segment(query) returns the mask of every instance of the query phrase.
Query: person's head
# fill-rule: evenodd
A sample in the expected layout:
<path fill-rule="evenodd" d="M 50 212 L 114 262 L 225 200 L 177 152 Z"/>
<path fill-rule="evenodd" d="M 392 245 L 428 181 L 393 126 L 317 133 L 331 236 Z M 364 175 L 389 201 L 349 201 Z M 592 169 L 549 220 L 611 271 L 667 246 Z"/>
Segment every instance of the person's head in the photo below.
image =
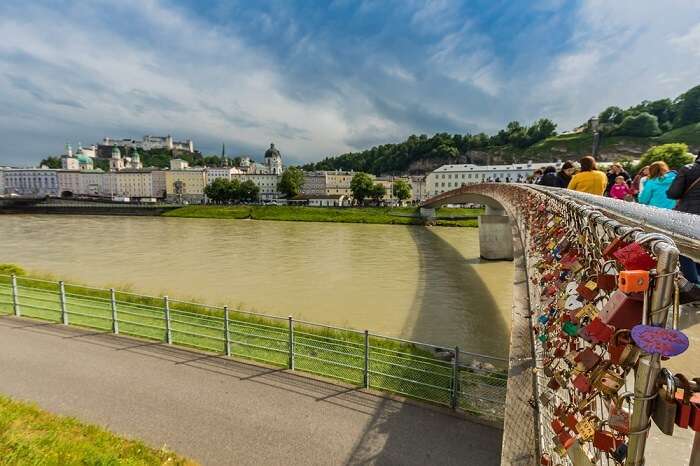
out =
<path fill-rule="evenodd" d="M 544 170 L 544 174 L 551 173 L 556 173 L 556 168 L 553 166 L 547 166 Z"/>
<path fill-rule="evenodd" d="M 617 176 L 615 179 L 615 184 L 616 184 L 620 185 L 625 183 L 625 180 L 623 176 Z"/>
<path fill-rule="evenodd" d="M 597 170 L 597 167 L 595 159 L 591 156 L 586 156 L 580 159 L 581 171 L 593 171 Z"/>
<path fill-rule="evenodd" d="M 575 171 L 576 170 L 576 166 L 574 162 L 570 161 L 567 161 L 562 164 L 561 171 L 567 175 L 571 176 Z"/>
<path fill-rule="evenodd" d="M 622 172 L 622 167 L 619 163 L 615 162 L 610 165 L 610 171 L 615 174 L 618 174 Z"/>
<path fill-rule="evenodd" d="M 652 163 L 649 167 L 649 177 L 651 179 L 660 177 L 667 173 L 669 169 L 668 165 L 663 161 L 657 161 Z"/>
<path fill-rule="evenodd" d="M 534 176 L 541 176 L 543 173 L 541 169 L 537 169 L 533 172 Z"/>
<path fill-rule="evenodd" d="M 649 176 L 649 166 L 644 166 L 639 172 L 640 175 L 643 176 Z"/>

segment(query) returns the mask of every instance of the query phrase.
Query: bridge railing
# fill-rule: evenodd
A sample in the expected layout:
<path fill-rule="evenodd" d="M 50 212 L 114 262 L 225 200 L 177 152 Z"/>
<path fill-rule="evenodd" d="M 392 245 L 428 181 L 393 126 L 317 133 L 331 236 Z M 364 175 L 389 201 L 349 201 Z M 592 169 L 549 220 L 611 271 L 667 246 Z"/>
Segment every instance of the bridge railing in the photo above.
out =
<path fill-rule="evenodd" d="M 667 382 L 659 376 L 662 366 L 661 350 L 639 339 L 651 327 L 659 343 L 677 317 L 674 297 L 679 277 L 677 238 L 682 254 L 697 258 L 700 236 L 696 217 L 683 214 L 559 190 L 523 185 L 485 184 L 463 187 L 442 198 L 439 203 L 466 197 L 471 192 L 496 200 L 506 211 L 516 226 L 524 247 L 528 279 L 535 366 L 535 387 L 530 403 L 537 413 L 538 458 L 529 458 L 542 464 L 627 464 L 682 464 L 684 457 L 647 460 L 656 453 L 646 448 L 650 430 L 652 409 L 660 403 L 659 391 Z M 620 273 L 637 270 L 648 273 L 650 280 L 645 293 L 619 290 Z M 626 406 L 622 396 L 632 404 L 626 425 L 617 424 Z M 698 372 L 698 365 L 692 361 L 684 366 L 685 370 Z M 700 460 L 700 452 L 693 450 L 691 462 Z M 519 433 L 509 432 L 507 418 L 504 438 Z M 699 391 L 698 384 L 691 383 L 686 390 Z M 620 349 L 625 349 L 628 359 L 621 360 Z M 674 375 L 673 380 L 680 385 L 682 378 Z M 654 446 L 662 444 L 664 439 L 656 438 Z M 627 246 L 625 254 L 613 252 Z M 628 308 L 616 304 L 620 298 Z"/>
<path fill-rule="evenodd" d="M 461 350 L 457 347 L 441 346 L 379 335 L 372 333 L 282 317 L 177 300 L 164 296 L 147 296 L 111 289 L 95 288 L 22 276 L 0 275 L 0 313 L 41 319 L 158 341 L 260 362 L 341 381 L 358 387 L 383 391 L 440 405 L 500 425 L 506 393 L 507 360 Z"/>

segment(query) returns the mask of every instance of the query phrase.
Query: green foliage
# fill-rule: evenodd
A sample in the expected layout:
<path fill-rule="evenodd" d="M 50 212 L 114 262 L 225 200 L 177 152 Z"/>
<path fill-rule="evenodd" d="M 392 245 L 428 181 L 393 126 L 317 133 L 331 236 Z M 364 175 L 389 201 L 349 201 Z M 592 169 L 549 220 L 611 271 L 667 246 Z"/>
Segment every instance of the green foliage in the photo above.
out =
<path fill-rule="evenodd" d="M 629 116 L 625 117 L 621 124 L 619 126 L 614 132 L 615 135 L 645 137 L 656 136 L 661 133 L 658 123 L 657 117 L 648 113 L 644 112 L 637 115 Z"/>
<path fill-rule="evenodd" d="M 687 125 L 700 122 L 700 86 L 696 86 L 680 96 L 674 101 L 675 111 L 674 127 L 678 128 Z"/>
<path fill-rule="evenodd" d="M 610 123 L 619 124 L 623 121 L 624 117 L 624 112 L 621 108 L 614 106 L 610 106 L 603 111 L 599 115 L 599 122 L 603 124 Z"/>
<path fill-rule="evenodd" d="M 302 170 L 296 167 L 289 167 L 282 175 L 278 185 L 278 190 L 287 197 L 294 197 L 300 193 L 304 182 L 304 174 Z"/>
<path fill-rule="evenodd" d="M 693 162 L 694 158 L 691 154 L 688 154 L 688 145 L 681 143 L 672 143 L 654 147 L 648 150 L 640 159 L 639 166 L 642 167 L 646 166 L 656 161 L 663 160 L 672 169 L 677 169 L 685 165 Z"/>
<path fill-rule="evenodd" d="M 374 201 L 378 203 L 382 200 L 386 193 L 386 188 L 381 184 L 377 183 L 373 185 L 370 192 L 370 196 Z"/>
<path fill-rule="evenodd" d="M 403 180 L 396 180 L 393 184 L 393 195 L 401 201 L 411 198 L 411 185 L 407 182 Z"/>
<path fill-rule="evenodd" d="M 61 158 L 58 156 L 50 156 L 41 160 L 39 166 L 46 166 L 51 169 L 60 169 L 62 166 L 61 162 Z"/>
<path fill-rule="evenodd" d="M 138 441 L 123 439 L 99 427 L 84 424 L 73 418 L 52 415 L 31 404 L 12 400 L 4 396 L 0 396 L 0 463 L 10 465 L 65 465 L 69 464 L 98 465 L 115 465 L 119 464 L 138 465 L 196 465 L 192 461 L 182 458 L 164 449 L 155 450 Z"/>
<path fill-rule="evenodd" d="M 372 197 L 373 189 L 374 186 L 372 178 L 367 173 L 356 173 L 353 177 L 350 184 L 350 188 L 353 194 L 353 197 L 359 204 L 363 204 L 366 198 Z"/>
<path fill-rule="evenodd" d="M 259 193 L 259 188 L 252 180 L 248 180 L 241 183 L 238 179 L 229 180 L 222 178 L 218 178 L 204 188 L 204 193 L 210 201 L 217 204 L 234 203 L 241 201 L 253 201 L 258 199 Z"/>
<path fill-rule="evenodd" d="M 7 263 L 5 264 L 0 263 L 0 275 L 10 275 L 14 274 L 20 276 L 26 275 L 26 271 L 22 268 L 16 265 Z"/>

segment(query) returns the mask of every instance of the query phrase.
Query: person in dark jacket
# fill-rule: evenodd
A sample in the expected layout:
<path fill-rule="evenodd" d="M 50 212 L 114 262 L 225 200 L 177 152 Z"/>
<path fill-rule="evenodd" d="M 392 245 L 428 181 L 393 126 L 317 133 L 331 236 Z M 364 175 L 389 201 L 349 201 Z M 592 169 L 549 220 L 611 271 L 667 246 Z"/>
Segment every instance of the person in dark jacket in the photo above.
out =
<path fill-rule="evenodd" d="M 671 199 L 676 199 L 679 201 L 676 207 L 676 210 L 696 215 L 700 215 L 700 150 L 694 164 L 687 165 L 681 168 L 666 194 Z M 680 256 L 679 260 L 681 272 L 689 282 L 700 284 L 700 264 L 697 264 L 689 258 L 684 256 Z"/>
<path fill-rule="evenodd" d="M 549 166 L 544 169 L 544 172 L 541 178 L 537 184 L 545 186 L 556 187 L 560 187 L 558 181 L 556 170 L 555 166 Z"/>
<path fill-rule="evenodd" d="M 608 181 L 605 193 L 605 196 L 609 196 L 609 192 L 611 187 L 615 184 L 615 181 L 618 176 L 622 176 L 625 182 L 629 185 L 631 177 L 623 168 L 620 163 L 615 162 L 611 164 L 607 174 Z"/>
<path fill-rule="evenodd" d="M 576 169 L 575 163 L 571 161 L 567 161 L 562 164 L 560 171 L 557 174 L 558 187 L 563 188 L 567 188 Z"/>

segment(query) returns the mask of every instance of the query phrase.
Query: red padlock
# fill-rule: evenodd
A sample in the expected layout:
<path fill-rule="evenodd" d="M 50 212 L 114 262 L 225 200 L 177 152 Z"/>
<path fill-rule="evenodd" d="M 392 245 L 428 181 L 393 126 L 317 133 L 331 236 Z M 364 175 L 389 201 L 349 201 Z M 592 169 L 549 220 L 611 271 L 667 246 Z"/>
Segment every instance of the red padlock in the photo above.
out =
<path fill-rule="evenodd" d="M 575 442 L 575 438 L 570 432 L 564 431 L 557 435 L 559 441 L 563 447 L 567 450 L 572 447 Z"/>
<path fill-rule="evenodd" d="M 689 423 L 689 427 L 696 432 L 700 432 L 700 393 L 695 393 L 691 398 L 691 414 Z M 696 383 L 700 384 L 700 379 L 695 379 Z"/>
<path fill-rule="evenodd" d="M 591 384 L 589 378 L 584 374 L 578 374 L 573 382 L 574 387 L 582 393 L 589 393 L 591 390 Z"/>
<path fill-rule="evenodd" d="M 688 380 L 684 375 L 679 373 L 675 376 L 680 381 L 679 385 L 683 392 L 682 395 L 677 389 L 675 395 L 677 408 L 675 421 L 676 425 L 682 428 L 686 428 L 690 425 L 691 415 L 693 410 L 693 406 L 690 401 L 692 396 L 692 391 L 691 386 Z"/>
<path fill-rule="evenodd" d="M 601 358 L 598 354 L 593 351 L 592 348 L 588 347 L 576 355 L 574 361 L 583 365 L 586 371 L 590 371 L 594 367 L 600 362 Z"/>
<path fill-rule="evenodd" d="M 641 325 L 643 305 L 643 295 L 627 294 L 617 289 L 610 297 L 609 301 L 605 305 L 599 315 L 602 321 L 606 324 L 614 326 L 617 329 L 631 329 L 636 325 Z"/>
<path fill-rule="evenodd" d="M 613 335 L 613 329 L 602 321 L 600 317 L 595 317 L 591 322 L 582 328 L 579 334 L 580 337 L 587 341 L 595 344 L 606 343 L 610 340 Z"/>
<path fill-rule="evenodd" d="M 551 421 L 551 426 L 553 431 L 557 434 L 558 434 L 564 430 L 564 426 L 562 422 L 558 419 L 555 419 Z"/>
<path fill-rule="evenodd" d="M 626 246 L 615 251 L 612 255 L 626 270 L 644 270 L 648 271 L 656 267 L 656 261 L 642 246 L 637 243 L 631 243 Z"/>
<path fill-rule="evenodd" d="M 613 241 L 606 246 L 602 253 L 604 259 L 610 260 L 614 259 L 613 254 L 618 250 L 630 244 L 624 240 L 623 237 L 616 237 Z"/>
<path fill-rule="evenodd" d="M 568 413 L 564 418 L 564 422 L 567 427 L 575 433 L 578 433 L 578 430 L 576 429 L 576 425 L 578 421 L 576 417 L 573 413 Z"/>
<path fill-rule="evenodd" d="M 615 434 L 609 431 L 597 430 L 594 434 L 593 442 L 593 446 L 598 449 L 602 451 L 610 453 L 614 451 L 620 444 L 624 443 L 624 439 L 615 435 Z"/>

